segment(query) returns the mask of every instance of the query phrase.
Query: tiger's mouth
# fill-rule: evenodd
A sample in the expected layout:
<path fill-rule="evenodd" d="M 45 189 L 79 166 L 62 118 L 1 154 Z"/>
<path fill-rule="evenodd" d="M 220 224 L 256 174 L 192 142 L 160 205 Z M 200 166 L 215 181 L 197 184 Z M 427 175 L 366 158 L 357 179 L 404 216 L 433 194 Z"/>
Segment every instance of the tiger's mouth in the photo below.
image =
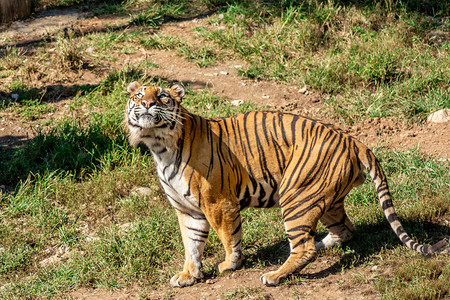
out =
<path fill-rule="evenodd" d="M 146 113 L 139 116 L 138 119 L 139 126 L 145 129 L 148 129 L 157 126 L 162 121 L 161 117 L 157 114 L 154 114 Z"/>

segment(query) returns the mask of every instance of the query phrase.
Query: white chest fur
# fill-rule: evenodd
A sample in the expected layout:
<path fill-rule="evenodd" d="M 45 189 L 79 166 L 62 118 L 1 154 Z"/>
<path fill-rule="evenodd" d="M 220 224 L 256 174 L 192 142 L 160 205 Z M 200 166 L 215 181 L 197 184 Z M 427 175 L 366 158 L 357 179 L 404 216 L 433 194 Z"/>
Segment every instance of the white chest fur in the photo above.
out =
<path fill-rule="evenodd" d="M 191 215 L 202 214 L 197 199 L 191 194 L 188 181 L 185 179 L 181 171 L 184 166 L 183 161 L 178 167 L 175 162 L 177 156 L 177 152 L 166 151 L 158 155 L 154 153 L 153 157 L 155 161 L 159 178 L 162 186 L 172 206 L 178 210 L 191 214 Z"/>
<path fill-rule="evenodd" d="M 155 135 L 154 132 L 146 132 L 140 135 L 140 141 L 144 142 L 151 151 L 157 168 L 158 177 L 170 203 L 176 209 L 192 215 L 202 215 L 201 211 L 198 204 L 198 200 L 190 192 L 189 184 L 182 174 L 182 172 L 184 165 L 183 161 L 180 157 L 178 151 L 174 150 L 176 147 L 173 143 L 173 137 L 167 134 L 161 134 Z M 177 165 L 177 159 L 179 162 Z"/>

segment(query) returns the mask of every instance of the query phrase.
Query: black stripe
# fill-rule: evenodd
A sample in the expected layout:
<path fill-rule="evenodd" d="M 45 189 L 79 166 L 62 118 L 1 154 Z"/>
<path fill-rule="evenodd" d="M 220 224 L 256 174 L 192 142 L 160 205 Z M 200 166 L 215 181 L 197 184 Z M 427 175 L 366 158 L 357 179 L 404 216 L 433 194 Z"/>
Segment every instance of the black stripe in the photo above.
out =
<path fill-rule="evenodd" d="M 241 228 L 241 224 L 240 222 L 232 234 L 232 236 L 233 236 L 239 232 Z"/>
<path fill-rule="evenodd" d="M 300 245 L 305 243 L 309 241 L 313 238 L 312 236 L 308 236 L 300 240 L 295 244 L 291 247 L 294 249 L 298 247 Z"/>

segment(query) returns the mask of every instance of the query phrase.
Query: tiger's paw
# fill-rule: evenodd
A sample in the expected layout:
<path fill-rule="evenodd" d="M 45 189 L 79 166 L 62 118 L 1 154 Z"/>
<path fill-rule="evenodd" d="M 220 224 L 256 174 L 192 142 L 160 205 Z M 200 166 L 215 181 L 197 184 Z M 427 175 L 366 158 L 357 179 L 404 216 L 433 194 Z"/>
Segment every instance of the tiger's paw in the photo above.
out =
<path fill-rule="evenodd" d="M 229 271 L 238 269 L 242 264 L 242 260 L 237 260 L 239 261 L 231 262 L 224 261 L 222 262 L 217 264 L 216 267 L 220 274 L 226 271 Z"/>
<path fill-rule="evenodd" d="M 197 279 L 188 272 L 182 272 L 177 274 L 171 278 L 170 283 L 172 287 L 185 287 L 190 286 L 194 284 L 196 280 Z"/>
<path fill-rule="evenodd" d="M 271 272 L 270 272 L 263 274 L 260 278 L 263 284 L 267 286 L 274 286 L 278 285 L 282 277 L 278 276 L 277 271 L 273 271 Z"/>

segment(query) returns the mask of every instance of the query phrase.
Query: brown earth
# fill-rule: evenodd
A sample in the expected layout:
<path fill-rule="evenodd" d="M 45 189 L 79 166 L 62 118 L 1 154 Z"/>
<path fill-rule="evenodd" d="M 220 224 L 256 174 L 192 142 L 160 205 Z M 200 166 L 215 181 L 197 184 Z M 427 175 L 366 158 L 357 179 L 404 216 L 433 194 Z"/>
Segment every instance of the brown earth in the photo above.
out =
<path fill-rule="evenodd" d="M 117 61 L 113 63 L 108 62 L 95 68 L 69 72 L 63 81 L 52 82 L 48 75 L 43 81 L 41 74 L 31 74 L 26 83 L 27 85 L 47 89 L 46 97 L 50 106 L 54 107 L 54 111 L 38 119 L 24 122 L 12 112 L 3 113 L 0 123 L 0 146 L 16 146 L 34 136 L 32 128 L 48 119 L 57 119 L 71 117 L 74 113 L 69 110 L 72 95 L 70 86 L 88 84 L 95 85 L 100 83 L 112 68 L 119 70 L 128 65 L 132 66 L 144 60 L 148 60 L 160 67 L 149 70 L 150 75 L 179 81 L 189 85 L 196 90 L 207 89 L 233 100 L 253 101 L 263 109 L 288 111 L 322 119 L 339 125 L 372 147 L 379 145 L 389 146 L 395 149 L 406 149 L 417 148 L 421 151 L 437 158 L 448 160 L 450 156 L 450 123 L 415 125 L 411 125 L 401 120 L 389 119 L 367 119 L 350 126 L 326 117 L 323 113 L 323 96 L 315 92 L 277 82 L 245 80 L 239 77 L 236 70 L 244 66 L 244 62 L 227 60 L 210 67 L 202 68 L 176 55 L 175 51 L 147 50 L 137 44 L 135 54 L 121 54 Z M 379 299 L 381 295 L 374 289 L 374 280 L 379 273 L 388 274 L 393 270 L 381 270 L 372 266 L 360 265 L 344 272 L 333 270 L 332 265 L 338 258 L 320 256 L 301 273 L 305 275 L 302 283 L 288 284 L 277 287 L 264 287 L 259 280 L 261 274 L 277 267 L 275 266 L 262 269 L 244 269 L 212 278 L 188 288 L 173 289 L 168 284 L 150 292 L 143 287 L 131 287 L 123 290 L 111 291 L 96 289 L 76 289 L 69 296 L 79 299 L 137 299 L 142 291 L 151 299 L 216 299 L 220 298 L 235 299 L 295 299 L 299 298 L 318 299 Z M 106 30 L 106 27 L 125 28 L 130 18 L 117 16 L 95 17 L 79 9 L 45 11 L 28 20 L 14 23 L 1 27 L 0 48 L 10 45 L 14 45 L 29 48 L 39 41 L 46 39 L 54 32 L 66 28 L 71 28 L 80 34 Z M 200 18 L 164 25 L 159 34 L 177 35 L 196 43 L 193 27 L 206 26 L 206 22 Z M 0 78 L 0 85 L 8 83 L 9 78 Z"/>

